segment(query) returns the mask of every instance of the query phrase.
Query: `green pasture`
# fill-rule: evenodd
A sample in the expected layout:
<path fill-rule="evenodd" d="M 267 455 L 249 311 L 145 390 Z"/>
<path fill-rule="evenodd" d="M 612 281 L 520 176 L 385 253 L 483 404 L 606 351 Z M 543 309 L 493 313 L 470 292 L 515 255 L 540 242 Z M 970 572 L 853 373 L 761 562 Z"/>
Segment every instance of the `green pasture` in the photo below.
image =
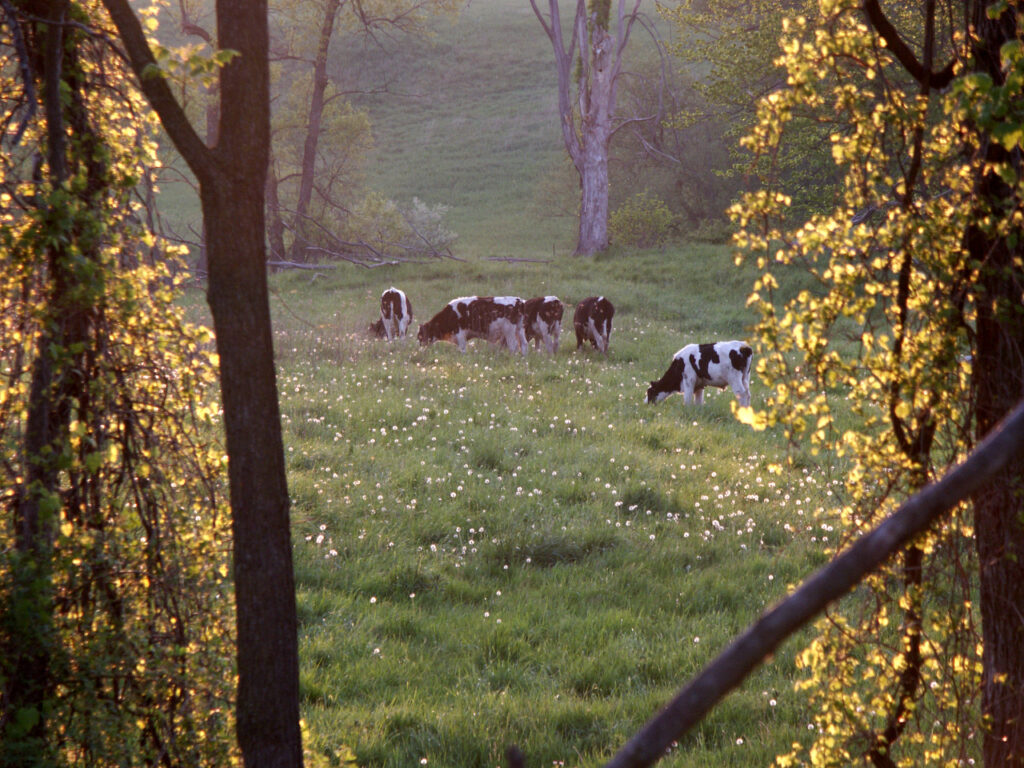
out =
<path fill-rule="evenodd" d="M 704 407 L 685 407 L 679 395 L 653 407 L 642 402 L 646 387 L 685 342 L 745 337 L 751 318 L 744 301 L 753 273 L 734 267 L 727 247 L 681 244 L 664 252 L 613 252 L 595 259 L 562 258 L 549 262 L 445 261 L 370 269 L 351 266 L 274 275 L 271 282 L 280 391 L 291 494 L 300 622 L 302 706 L 312 750 L 337 765 L 353 753 L 359 766 L 498 766 L 506 744 L 517 743 L 530 766 L 599 765 L 735 636 L 825 559 L 836 533 L 814 515 L 841 494 L 842 471 L 826 457 L 802 457 L 789 469 L 779 434 L 754 432 L 732 419 L 729 391 L 709 390 Z M 454 296 L 469 294 L 553 294 L 570 304 L 595 293 L 607 295 L 617 307 L 609 355 L 576 348 L 568 306 L 558 355 L 532 351 L 525 359 L 476 339 L 464 355 L 450 342 L 420 348 L 414 329 Z M 790 642 L 665 757 L 665 766 L 762 766 L 808 734 L 809 715 L 792 687 L 800 639 Z M 365 332 L 378 311 L 379 292 L 393 284 L 407 291 L 416 315 L 411 338 L 389 344 Z"/>

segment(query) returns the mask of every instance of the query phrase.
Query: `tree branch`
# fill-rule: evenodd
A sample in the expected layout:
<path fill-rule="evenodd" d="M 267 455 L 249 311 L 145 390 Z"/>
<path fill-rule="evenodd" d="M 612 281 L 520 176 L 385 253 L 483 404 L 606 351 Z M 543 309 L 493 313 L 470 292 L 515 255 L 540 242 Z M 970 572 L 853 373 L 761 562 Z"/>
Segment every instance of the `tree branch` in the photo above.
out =
<path fill-rule="evenodd" d="M 903 40 L 899 33 L 884 14 L 877 0 L 863 0 L 862 8 L 870 23 L 883 39 L 889 49 L 912 77 L 921 84 L 940 89 L 945 88 L 953 79 L 954 62 L 949 62 L 940 72 L 934 72 L 920 63 L 910 48 Z"/>

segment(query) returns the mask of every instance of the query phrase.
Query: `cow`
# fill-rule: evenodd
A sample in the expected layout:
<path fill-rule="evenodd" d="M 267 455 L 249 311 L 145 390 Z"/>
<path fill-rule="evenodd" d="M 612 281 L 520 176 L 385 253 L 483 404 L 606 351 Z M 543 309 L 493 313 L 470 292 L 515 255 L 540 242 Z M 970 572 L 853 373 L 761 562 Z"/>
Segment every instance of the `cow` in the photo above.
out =
<path fill-rule="evenodd" d="M 695 400 L 697 404 L 703 404 L 703 390 L 707 385 L 723 389 L 727 386 L 731 387 L 742 407 L 750 406 L 749 384 L 752 350 L 745 342 L 735 340 L 703 344 L 690 344 L 685 346 L 674 355 L 671 365 L 659 381 L 651 381 L 646 396 L 646 403 L 657 403 L 675 392 L 682 392 L 686 405 Z"/>
<path fill-rule="evenodd" d="M 588 340 L 602 353 L 607 354 L 614 312 L 614 307 L 608 299 L 602 296 L 585 298 L 576 307 L 573 320 L 577 341 L 577 351 Z"/>
<path fill-rule="evenodd" d="M 380 307 L 380 325 L 386 338 L 391 341 L 397 338 L 404 338 L 411 323 L 413 316 L 411 304 L 403 291 L 392 286 L 381 294 Z"/>
<path fill-rule="evenodd" d="M 486 297 L 471 296 L 454 299 L 428 321 L 420 325 L 418 336 L 420 344 L 425 346 L 436 341 L 446 340 L 455 342 L 461 351 L 465 353 L 467 340 L 474 338 L 484 338 L 494 343 L 503 343 L 509 350 L 525 355 L 528 348 L 525 336 L 524 317 L 524 301 L 518 297 Z"/>
<path fill-rule="evenodd" d="M 524 323 L 525 337 L 528 344 L 532 339 L 538 351 L 542 340 L 552 355 L 557 354 L 559 343 L 562 319 L 564 310 L 561 301 L 555 296 L 546 296 L 525 300 L 524 309 L 525 314 Z"/>

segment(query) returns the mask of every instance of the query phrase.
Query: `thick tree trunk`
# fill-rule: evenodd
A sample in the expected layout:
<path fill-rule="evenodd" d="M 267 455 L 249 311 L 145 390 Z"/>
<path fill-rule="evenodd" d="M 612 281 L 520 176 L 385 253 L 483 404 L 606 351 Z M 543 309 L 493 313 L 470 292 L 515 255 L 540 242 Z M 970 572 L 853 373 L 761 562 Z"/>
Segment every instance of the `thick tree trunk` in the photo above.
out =
<path fill-rule="evenodd" d="M 559 86 L 559 110 L 564 144 L 580 178 L 581 200 L 576 254 L 591 255 L 606 249 L 608 245 L 607 231 L 609 190 L 608 149 L 613 130 L 612 123 L 616 102 L 616 79 L 633 22 L 636 18 L 639 0 L 635 0 L 631 14 L 625 14 L 625 0 L 618 1 L 616 38 L 612 37 L 606 27 L 610 10 L 610 0 L 604 3 L 592 28 L 588 28 L 587 7 L 584 0 L 577 0 L 571 40 L 567 50 L 564 42 L 558 0 L 549 0 L 547 20 L 541 13 L 535 0 L 530 0 L 532 8 L 553 46 Z M 577 42 L 582 56 L 582 68 L 579 78 L 577 112 L 574 111 L 570 92 Z"/>
<path fill-rule="evenodd" d="M 298 700 L 297 626 L 287 490 L 272 344 L 264 250 L 263 183 L 254 177 L 249 184 L 222 179 L 202 186 L 202 199 L 211 253 L 208 297 L 216 331 L 229 468 L 233 521 L 239 682 L 237 708 L 239 741 L 247 766 L 301 766 Z"/>
<path fill-rule="evenodd" d="M 976 545 L 979 557 L 983 652 L 982 711 L 986 729 L 982 748 L 986 767 L 1024 766 L 1024 475 L 1019 464 L 1003 471 L 989 486 L 973 497 Z M 1024 272 L 1019 265 L 1024 254 L 1010 249 L 1005 242 L 992 242 L 977 230 L 968 241 L 972 255 L 984 263 L 982 280 L 984 300 L 978 302 L 978 323 L 974 365 L 977 388 L 977 435 L 981 438 L 1024 397 L 1024 311 L 1019 302 L 1024 286 Z M 993 191 L 986 182 L 981 184 L 987 193 Z"/>
<path fill-rule="evenodd" d="M 585 136 L 583 144 L 582 172 L 580 176 L 581 200 L 576 251 L 576 255 L 593 255 L 606 249 L 608 245 L 607 227 L 609 192 L 608 161 L 606 145 L 598 136 Z"/>
<path fill-rule="evenodd" d="M 609 185 L 608 152 L 612 130 L 612 112 L 614 108 L 612 52 L 612 39 L 604 29 L 596 28 L 592 35 L 588 84 L 582 84 L 580 101 L 582 141 L 580 163 L 581 203 L 576 254 L 591 255 L 605 250 L 608 245 L 608 225 Z"/>
<path fill-rule="evenodd" d="M 979 555 L 983 650 L 982 714 L 985 722 L 983 753 L 986 767 L 1024 766 L 1024 472 L 1019 464 L 1003 472 L 997 480 L 973 498 L 977 547 Z M 1024 396 L 1024 307 L 1020 304 L 1024 288 L 1024 249 L 1016 233 L 1010 237 L 994 239 L 981 228 L 990 215 L 1005 221 L 1022 203 L 996 172 L 988 169 L 1009 165 L 1021 173 L 1024 168 L 1019 151 L 1013 155 L 986 136 L 979 137 L 987 165 L 978 183 L 978 225 L 967 234 L 968 252 L 981 266 L 975 358 L 977 436 L 985 436 Z M 974 52 L 976 66 L 999 85 L 1005 80 L 999 53 L 1005 43 L 1017 40 L 1017 6 L 1013 3 L 995 19 L 989 18 L 986 2 L 974 2 L 972 10 L 977 37 Z"/>

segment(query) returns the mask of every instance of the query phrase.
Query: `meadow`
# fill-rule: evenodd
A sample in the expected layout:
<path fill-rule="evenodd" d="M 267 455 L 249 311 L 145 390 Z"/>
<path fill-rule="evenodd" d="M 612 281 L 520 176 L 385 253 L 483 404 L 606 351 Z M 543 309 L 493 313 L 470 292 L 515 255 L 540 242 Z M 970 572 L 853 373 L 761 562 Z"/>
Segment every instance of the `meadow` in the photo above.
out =
<path fill-rule="evenodd" d="M 728 246 L 677 242 L 663 251 L 612 250 L 593 259 L 571 258 L 575 221 L 545 210 L 539 190 L 564 157 L 559 133 L 551 49 L 527 3 L 517 0 L 467 3 L 457 22 L 438 20 L 433 37 L 388 48 L 337 45 L 331 74 L 348 89 L 367 88 L 355 101 L 371 111 L 377 148 L 367 166 L 370 185 L 392 199 L 450 206 L 446 224 L 458 233 L 454 259 L 365 269 L 348 264 L 272 275 L 271 297 L 292 511 L 299 612 L 302 710 L 309 749 L 333 766 L 470 768 L 499 766 L 506 744 L 519 745 L 529 766 L 599 766 L 739 632 L 826 560 L 837 535 L 821 512 L 838 504 L 844 473 L 831 457 L 799 455 L 789 464 L 780 434 L 750 431 L 731 417 L 732 392 L 707 391 L 704 407 L 686 407 L 678 394 L 654 407 L 642 402 L 648 382 L 661 376 L 675 351 L 688 342 L 746 338 L 754 318 L 745 305 L 755 273 L 734 266 Z M 787 644 L 664 757 L 665 766 L 763 766 L 809 735 L 810 714 L 792 686 L 804 633 Z M 419 347 L 414 330 L 453 297 L 468 294 L 561 297 L 568 306 L 558 355 L 531 351 L 525 360 L 478 340 L 463 355 L 450 343 Z M 609 355 L 575 348 L 570 305 L 596 293 L 608 296 L 617 307 Z M 411 338 L 390 344 L 366 333 L 390 284 L 406 290 L 416 315 Z M 167 184 L 165 213 L 183 231 L 199 229 L 190 190 Z M 799 278 L 779 274 L 785 291 L 798 288 Z M 751 383 L 755 408 L 764 392 L 755 374 Z M 203 298 L 196 292 L 190 304 L 204 320 Z"/>
<path fill-rule="evenodd" d="M 271 282 L 280 391 L 291 494 L 300 622 L 302 706 L 311 749 L 338 765 L 351 758 L 360 766 L 498 766 L 507 743 L 520 746 L 530 766 L 599 765 L 739 632 L 825 560 L 836 535 L 820 514 L 842 495 L 843 472 L 827 457 L 798 456 L 788 465 L 780 435 L 753 431 L 732 419 L 729 391 L 708 390 L 704 407 L 686 406 L 677 394 L 655 407 L 642 402 L 648 381 L 659 377 L 678 348 L 690 341 L 743 338 L 752 319 L 743 303 L 753 272 L 734 267 L 728 247 L 684 243 L 663 252 L 610 252 L 595 259 L 562 258 L 548 262 L 441 261 L 368 270 L 352 266 L 275 275 Z M 390 344 L 367 334 L 382 290 L 393 284 L 407 291 L 416 315 L 414 329 L 456 294 L 558 295 L 568 304 L 600 292 L 617 305 L 609 355 L 576 348 L 569 306 L 557 356 L 531 350 L 526 360 L 477 339 L 463 355 L 449 342 L 421 348 L 413 337 Z M 662 761 L 667 766 L 761 766 L 808 735 L 809 714 L 792 688 L 800 639 L 794 639 L 725 701 Z M 751 382 L 755 407 L 760 396 L 756 374 Z"/>

